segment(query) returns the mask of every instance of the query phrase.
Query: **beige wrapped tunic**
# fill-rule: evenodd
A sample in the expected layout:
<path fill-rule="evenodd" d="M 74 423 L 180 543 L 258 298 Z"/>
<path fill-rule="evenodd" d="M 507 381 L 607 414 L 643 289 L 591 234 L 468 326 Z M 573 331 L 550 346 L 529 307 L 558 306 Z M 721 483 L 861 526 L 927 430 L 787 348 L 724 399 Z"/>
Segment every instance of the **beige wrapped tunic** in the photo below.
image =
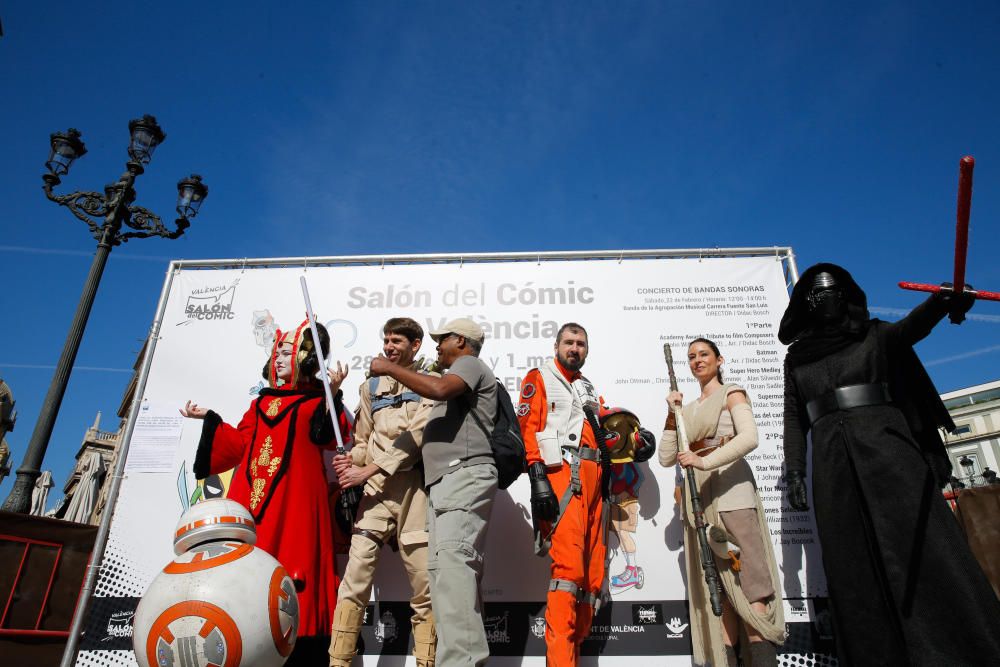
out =
<path fill-rule="evenodd" d="M 780 582 L 770 537 L 751 468 L 743 457 L 757 447 L 757 433 L 749 404 L 737 406 L 735 424 L 733 414 L 725 404 L 730 393 L 746 391 L 736 384 L 726 384 L 703 401 L 694 401 L 683 407 L 682 414 L 688 437 L 693 441 L 731 437 L 726 443 L 703 457 L 707 470 L 688 469 L 695 477 L 707 523 L 716 526 L 725 526 L 731 540 L 740 545 L 742 553 L 742 572 L 734 572 L 728 559 L 715 558 L 726 595 L 741 619 L 774 644 L 784 643 L 785 630 Z M 689 591 L 691 629 L 695 665 L 726 665 L 721 622 L 712 612 L 698 552 L 698 539 L 686 485 L 684 489 L 685 559 Z M 677 463 L 677 431 L 670 429 L 663 432 L 658 451 L 660 464 L 669 467 Z M 766 603 L 765 614 L 757 614 L 749 604 L 756 599 Z M 770 594 L 770 600 L 760 599 Z"/>

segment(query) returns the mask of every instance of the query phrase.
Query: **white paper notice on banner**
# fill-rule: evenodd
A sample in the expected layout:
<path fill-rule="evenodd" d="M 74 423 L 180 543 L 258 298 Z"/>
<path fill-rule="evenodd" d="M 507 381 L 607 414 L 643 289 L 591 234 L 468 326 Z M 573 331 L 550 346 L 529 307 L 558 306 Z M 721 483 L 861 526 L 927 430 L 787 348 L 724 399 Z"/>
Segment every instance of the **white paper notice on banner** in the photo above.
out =
<path fill-rule="evenodd" d="M 153 472 L 169 472 L 172 468 L 174 456 L 179 442 L 184 418 L 179 413 L 176 406 L 144 402 L 140 408 L 130 442 L 125 470 L 132 473 Z"/>

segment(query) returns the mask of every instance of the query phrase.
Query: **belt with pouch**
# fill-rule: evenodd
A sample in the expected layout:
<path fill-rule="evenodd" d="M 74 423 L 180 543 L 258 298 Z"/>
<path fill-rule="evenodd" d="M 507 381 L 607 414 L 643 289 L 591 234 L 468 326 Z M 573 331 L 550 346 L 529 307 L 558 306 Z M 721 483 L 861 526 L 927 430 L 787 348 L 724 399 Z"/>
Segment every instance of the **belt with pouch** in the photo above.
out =
<path fill-rule="evenodd" d="M 883 383 L 872 383 L 868 384 L 858 384 L 839 387 L 807 403 L 806 411 L 811 425 L 823 417 L 833 412 L 860 407 L 888 404 L 891 400 L 887 385 Z"/>

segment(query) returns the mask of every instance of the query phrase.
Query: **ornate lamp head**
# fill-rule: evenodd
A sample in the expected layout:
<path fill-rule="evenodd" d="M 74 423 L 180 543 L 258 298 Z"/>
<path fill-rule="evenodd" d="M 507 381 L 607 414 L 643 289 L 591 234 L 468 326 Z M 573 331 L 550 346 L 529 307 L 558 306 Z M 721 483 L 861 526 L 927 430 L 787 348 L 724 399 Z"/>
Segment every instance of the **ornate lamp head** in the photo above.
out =
<path fill-rule="evenodd" d="M 76 159 L 83 156 L 87 151 L 82 141 L 80 132 L 73 127 L 67 131 L 50 134 L 51 151 L 46 166 L 51 174 L 57 177 L 67 174 L 72 163 Z"/>
<path fill-rule="evenodd" d="M 178 190 L 178 194 L 176 210 L 182 218 L 189 219 L 196 216 L 200 207 L 208 193 L 208 188 L 202 181 L 202 176 L 193 173 L 191 176 L 178 182 L 177 186 Z"/>
<path fill-rule="evenodd" d="M 154 116 L 146 114 L 140 119 L 135 119 L 129 122 L 130 140 L 128 151 L 131 158 L 142 165 L 148 164 L 156 147 L 165 140 L 166 135 L 158 125 Z"/>

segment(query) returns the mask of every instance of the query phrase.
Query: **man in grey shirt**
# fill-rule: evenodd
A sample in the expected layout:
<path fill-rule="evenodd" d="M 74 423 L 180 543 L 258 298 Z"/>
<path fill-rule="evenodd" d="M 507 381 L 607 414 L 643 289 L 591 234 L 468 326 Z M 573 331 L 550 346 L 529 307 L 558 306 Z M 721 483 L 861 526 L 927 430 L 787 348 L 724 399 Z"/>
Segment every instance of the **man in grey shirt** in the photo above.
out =
<path fill-rule="evenodd" d="M 487 431 L 491 429 L 496 417 L 497 387 L 495 376 L 479 355 L 485 336 L 481 326 L 462 317 L 429 334 L 437 342 L 438 365 L 445 374 L 440 377 L 420 374 L 381 358 L 371 361 L 371 376 L 389 375 L 423 397 L 436 400 L 424 430 L 422 453 L 429 498 L 427 518 L 431 599 L 438 635 L 436 659 L 437 667 L 485 665 L 490 653 L 483 624 L 480 585 L 483 571 L 487 526 L 498 485 L 496 468 L 487 436 L 471 414 L 473 409 Z"/>

